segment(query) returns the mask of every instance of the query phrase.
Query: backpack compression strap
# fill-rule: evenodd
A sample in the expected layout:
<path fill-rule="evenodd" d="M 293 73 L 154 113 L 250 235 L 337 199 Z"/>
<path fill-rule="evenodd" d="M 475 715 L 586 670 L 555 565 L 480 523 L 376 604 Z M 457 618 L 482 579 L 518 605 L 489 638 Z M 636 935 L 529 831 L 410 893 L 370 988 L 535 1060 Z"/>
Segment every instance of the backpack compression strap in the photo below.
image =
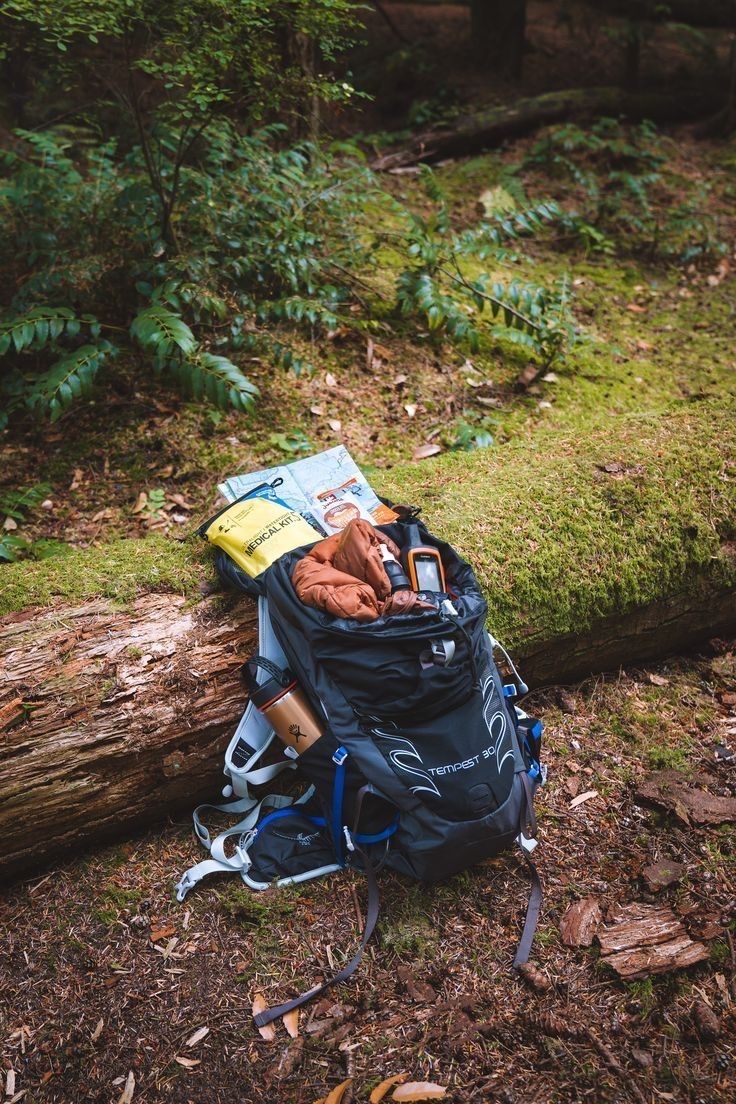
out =
<path fill-rule="evenodd" d="M 531 878 L 531 888 L 522 935 L 518 945 L 513 963 L 513 967 L 517 969 L 527 962 L 530 954 L 539 917 L 542 903 L 542 883 L 536 868 L 524 850 L 524 856 L 529 867 Z"/>
<path fill-rule="evenodd" d="M 351 977 L 359 965 L 368 942 L 375 928 L 379 912 L 380 900 L 377 880 L 373 865 L 367 854 L 354 844 L 354 852 L 363 860 L 367 883 L 367 907 L 364 928 L 359 948 L 352 960 L 335 975 L 284 1004 L 270 1008 L 254 1016 L 254 1021 L 257 1027 L 262 1027 L 290 1012 L 322 993 L 334 984 L 342 982 Z"/>
<path fill-rule="evenodd" d="M 521 832 L 517 840 L 529 868 L 531 877 L 531 889 L 521 938 L 519 942 L 513 963 L 513 968 L 518 968 L 527 962 L 530 954 L 542 904 L 542 884 L 536 867 L 529 857 L 530 853 L 536 846 L 537 822 L 533 804 L 533 790 L 527 772 L 519 772 L 524 790 L 525 805 Z"/>

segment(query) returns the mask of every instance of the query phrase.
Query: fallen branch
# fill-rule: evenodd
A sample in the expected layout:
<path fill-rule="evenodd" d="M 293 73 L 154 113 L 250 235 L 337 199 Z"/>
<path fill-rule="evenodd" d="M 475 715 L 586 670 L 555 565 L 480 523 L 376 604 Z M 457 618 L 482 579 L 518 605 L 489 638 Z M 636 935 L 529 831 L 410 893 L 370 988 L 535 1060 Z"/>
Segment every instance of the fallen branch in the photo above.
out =
<path fill-rule="evenodd" d="M 633 92 L 615 87 L 599 87 L 570 89 L 522 99 L 507 105 L 495 106 L 456 118 L 451 124 L 418 133 L 407 146 L 376 156 L 371 166 L 378 171 L 391 171 L 424 162 L 430 163 L 448 158 L 467 155 L 492 148 L 544 126 L 563 121 L 585 121 L 601 116 L 624 116 L 632 120 L 650 119 L 658 123 L 697 120 L 723 106 L 723 88 L 698 83 L 659 90 Z"/>

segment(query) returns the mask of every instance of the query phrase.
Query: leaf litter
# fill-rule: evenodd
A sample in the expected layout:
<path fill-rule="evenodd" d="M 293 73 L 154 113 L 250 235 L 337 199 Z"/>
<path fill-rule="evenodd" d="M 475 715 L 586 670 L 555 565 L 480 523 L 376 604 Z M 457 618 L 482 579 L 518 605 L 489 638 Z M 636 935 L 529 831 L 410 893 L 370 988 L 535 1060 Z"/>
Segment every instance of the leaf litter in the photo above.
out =
<path fill-rule="evenodd" d="M 52 875 L 7 889 L 0 906 L 5 955 L 0 964 L 0 1060 L 16 1071 L 15 1089 L 50 1104 L 101 1100 L 115 1104 L 127 1085 L 119 1070 L 134 1072 L 134 1101 L 178 1099 L 207 1104 L 242 1104 L 245 1099 L 308 1101 L 323 1099 L 349 1080 L 353 1104 L 366 1104 L 371 1088 L 406 1071 L 406 1081 L 443 1087 L 447 1101 L 525 1099 L 608 1102 L 657 1099 L 659 1092 L 732 1104 L 736 962 L 729 943 L 736 879 L 734 828 L 726 825 L 685 823 L 664 806 L 638 805 L 634 799 L 652 774 L 651 763 L 675 756 L 696 790 L 728 800 L 733 767 L 713 754 L 729 725 L 736 726 L 735 707 L 712 690 L 729 688 L 733 663 L 726 643 L 715 656 L 667 662 L 665 685 L 638 670 L 589 681 L 570 691 L 535 691 L 527 708 L 545 718 L 549 781 L 538 797 L 542 844 L 535 853 L 546 887 L 539 932 L 525 982 L 510 971 L 528 887 L 513 855 L 498 857 L 446 883 L 424 888 L 384 871 L 378 937 L 354 981 L 302 1010 L 296 1039 L 282 1020 L 256 1032 L 245 987 L 256 994 L 256 1008 L 276 1004 L 319 978 L 329 967 L 328 951 L 339 967 L 355 940 L 355 914 L 349 873 L 267 896 L 263 915 L 224 907 L 244 892 L 237 880 L 214 883 L 188 898 L 186 924 L 170 903 L 171 872 L 192 862 L 189 827 L 186 821 L 139 838 L 134 851 L 116 846 L 56 867 Z M 663 910 L 659 943 L 632 942 L 645 973 L 625 986 L 603 960 L 628 952 L 617 929 L 637 916 L 631 907 Z M 660 975 L 652 971 L 670 943 L 684 938 L 708 951 L 701 962 Z M 596 815 L 570 815 L 566 780 L 575 777 L 602 795 L 591 807 Z M 648 899 L 647 869 L 668 862 L 685 868 L 686 874 Z M 564 938 L 564 917 L 578 904 L 578 942 Z M 384 1099 L 393 1099 L 399 1080 L 387 1088 Z M 605 929 L 600 956 L 593 939 Z"/>

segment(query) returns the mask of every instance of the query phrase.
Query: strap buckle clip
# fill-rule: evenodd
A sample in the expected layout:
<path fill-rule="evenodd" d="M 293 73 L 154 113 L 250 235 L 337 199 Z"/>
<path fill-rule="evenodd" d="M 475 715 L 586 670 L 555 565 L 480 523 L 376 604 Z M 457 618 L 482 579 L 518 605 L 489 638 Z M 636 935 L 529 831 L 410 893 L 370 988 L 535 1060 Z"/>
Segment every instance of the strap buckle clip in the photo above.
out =
<path fill-rule="evenodd" d="M 345 838 L 346 844 L 348 851 L 353 852 L 355 851 L 355 845 L 352 836 L 348 827 L 343 825 L 343 833 Z"/>
<path fill-rule="evenodd" d="M 175 890 L 177 901 L 183 902 L 188 892 L 193 888 L 196 883 L 189 870 L 187 871 L 176 886 Z"/>
<path fill-rule="evenodd" d="M 239 842 L 235 848 L 235 853 L 240 861 L 242 866 L 241 873 L 245 873 L 253 863 L 251 861 L 247 853 L 243 848 Z"/>
<path fill-rule="evenodd" d="M 332 757 L 333 762 L 338 766 L 341 766 L 346 760 L 348 756 L 348 750 L 342 746 L 337 748 Z"/>

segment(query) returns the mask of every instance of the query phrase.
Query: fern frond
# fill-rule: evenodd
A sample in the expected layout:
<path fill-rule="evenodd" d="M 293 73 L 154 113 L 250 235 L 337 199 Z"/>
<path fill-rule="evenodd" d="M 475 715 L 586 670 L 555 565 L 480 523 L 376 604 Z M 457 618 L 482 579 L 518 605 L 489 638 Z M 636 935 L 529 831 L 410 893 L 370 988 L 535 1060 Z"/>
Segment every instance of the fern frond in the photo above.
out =
<path fill-rule="evenodd" d="M 238 367 L 225 357 L 207 352 L 201 351 L 185 358 L 168 360 L 164 366 L 175 378 L 183 392 L 193 399 L 206 398 L 215 405 L 225 410 L 232 409 L 244 411 L 251 407 L 260 390 L 241 371 Z"/>
<path fill-rule="evenodd" d="M 169 358 L 178 350 L 186 358 L 195 352 L 197 345 L 194 335 L 189 327 L 178 314 L 160 302 L 154 304 L 140 312 L 131 323 L 130 331 L 132 336 L 145 348 L 153 351 L 157 358 Z"/>
<path fill-rule="evenodd" d="M 7 321 L 0 322 L 0 357 L 13 349 L 18 353 L 29 348 L 40 349 L 51 340 L 55 340 L 65 332 L 70 336 L 76 336 L 82 324 L 75 316 L 73 311 L 65 307 L 38 306 L 32 308 L 23 315 Z"/>
<path fill-rule="evenodd" d="M 117 351 L 109 342 L 104 341 L 96 345 L 84 345 L 63 357 L 52 365 L 48 371 L 38 378 L 28 398 L 28 404 L 38 413 L 48 413 L 52 422 L 58 420 L 76 398 L 89 394 L 96 375 L 103 361 Z"/>

